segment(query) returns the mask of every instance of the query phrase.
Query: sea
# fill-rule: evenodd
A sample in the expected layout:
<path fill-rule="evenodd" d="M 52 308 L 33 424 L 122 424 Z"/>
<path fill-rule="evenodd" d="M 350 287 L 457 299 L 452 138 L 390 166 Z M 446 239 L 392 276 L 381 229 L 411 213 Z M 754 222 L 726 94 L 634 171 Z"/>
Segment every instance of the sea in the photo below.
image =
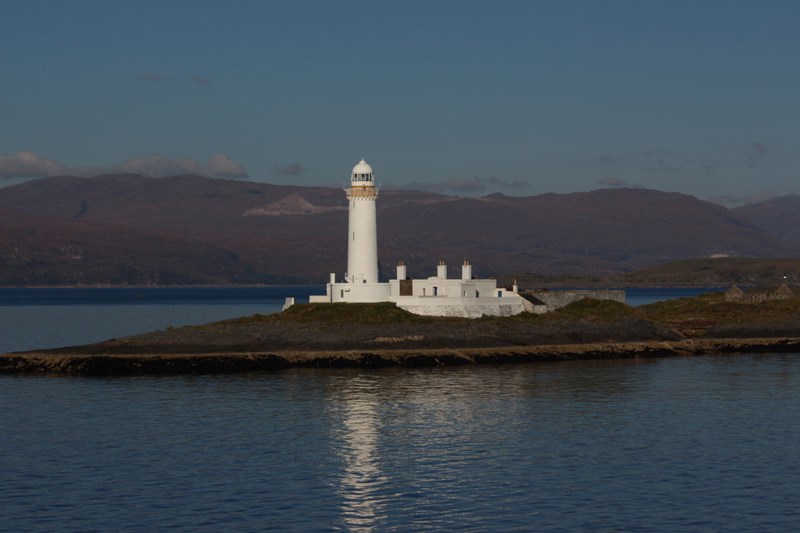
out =
<path fill-rule="evenodd" d="M 0 375 L 0 532 L 303 531 L 385 532 L 428 531 L 800 531 L 800 358 L 791 354 L 772 353 L 614 361 L 582 361 L 494 366 L 364 370 L 293 370 L 225 375 L 106 377 Z M 322 288 L 308 287 L 132 289 L 0 289 L 0 352 L 85 343 L 140 332 L 279 310 L 286 295 L 302 299 Z M 628 301 L 634 305 L 709 291 L 700 289 L 629 290 Z"/>

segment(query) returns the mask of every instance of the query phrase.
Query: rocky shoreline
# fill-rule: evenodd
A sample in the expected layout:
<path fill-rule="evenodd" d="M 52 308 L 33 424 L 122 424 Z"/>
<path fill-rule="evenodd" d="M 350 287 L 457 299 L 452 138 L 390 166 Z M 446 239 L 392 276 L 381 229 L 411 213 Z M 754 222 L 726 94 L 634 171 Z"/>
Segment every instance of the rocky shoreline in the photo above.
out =
<path fill-rule="evenodd" d="M 800 297 L 754 305 L 728 302 L 719 294 L 663 302 L 635 308 L 613 301 L 582 300 L 545 315 L 522 314 L 511 317 L 487 317 L 476 319 L 416 316 L 389 303 L 369 304 L 301 304 L 275 315 L 256 315 L 202 325 L 168 329 L 91 344 L 0 355 L 0 373 L 39 373 L 89 375 L 116 375 L 241 372 L 278 370 L 293 367 L 320 368 L 369 368 L 491 364 L 592 359 L 646 358 L 731 353 L 800 352 Z"/>
<path fill-rule="evenodd" d="M 310 368 L 370 368 L 525 363 L 555 361 L 651 358 L 716 354 L 777 352 L 782 353 L 800 353 L 800 337 L 721 339 L 689 339 L 673 341 L 652 341 L 491 347 L 479 348 L 465 348 L 302 351 L 237 352 L 191 354 L 187 353 L 101 354 L 34 352 L 0 355 L 0 373 L 32 373 L 98 376 L 109 375 L 176 374 L 199 374 L 282 370 L 293 367 Z"/>

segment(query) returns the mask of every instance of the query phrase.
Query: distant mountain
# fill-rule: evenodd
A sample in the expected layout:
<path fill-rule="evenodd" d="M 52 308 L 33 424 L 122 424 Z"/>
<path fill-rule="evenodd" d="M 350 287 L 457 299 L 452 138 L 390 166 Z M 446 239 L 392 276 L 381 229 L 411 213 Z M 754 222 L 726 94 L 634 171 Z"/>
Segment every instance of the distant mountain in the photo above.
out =
<path fill-rule="evenodd" d="M 749 220 L 757 226 L 781 238 L 800 242 L 800 195 L 795 194 L 778 197 L 760 203 L 742 206 L 731 210 Z"/>
<path fill-rule="evenodd" d="M 148 178 L 132 175 L 110 175 L 93 178 L 61 177 L 42 179 L 0 189 L 0 285 L 123 284 L 325 283 L 328 271 L 343 274 L 346 268 L 347 201 L 341 189 L 287 186 L 187 176 Z M 607 189 L 584 193 L 512 197 L 495 194 L 474 200 L 417 191 L 382 190 L 378 200 L 379 256 L 384 277 L 392 275 L 397 260 L 404 260 L 415 278 L 431 275 L 438 260 L 446 259 L 454 276 L 464 258 L 470 259 L 478 276 L 491 276 L 514 272 L 603 276 L 678 259 L 722 255 L 781 257 L 800 255 L 800 244 L 782 241 L 755 226 L 737 212 L 686 195 L 639 189 Z"/>
<path fill-rule="evenodd" d="M 105 224 L 85 224 L 70 220 L 56 220 L 0 211 L 0 285 L 9 286 L 134 285 L 246 284 L 284 281 L 279 277 L 255 273 L 248 265 L 238 260 L 235 253 L 196 239 L 166 237 L 140 231 L 135 228 Z"/>
<path fill-rule="evenodd" d="M 776 257 L 798 254 L 798 246 L 782 242 L 722 207 L 687 195 L 640 189 L 605 189 L 586 193 L 550 194 L 528 197 L 508 197 L 496 194 L 479 199 L 461 199 L 448 204 L 399 206 L 381 210 L 380 220 L 392 238 L 382 242 L 386 255 L 412 249 L 416 242 L 427 242 L 426 249 L 441 250 L 440 255 L 451 257 L 466 254 L 492 273 L 518 271 L 525 264 L 531 272 L 571 274 L 580 273 L 603 274 L 624 271 L 677 259 L 721 255 Z"/>

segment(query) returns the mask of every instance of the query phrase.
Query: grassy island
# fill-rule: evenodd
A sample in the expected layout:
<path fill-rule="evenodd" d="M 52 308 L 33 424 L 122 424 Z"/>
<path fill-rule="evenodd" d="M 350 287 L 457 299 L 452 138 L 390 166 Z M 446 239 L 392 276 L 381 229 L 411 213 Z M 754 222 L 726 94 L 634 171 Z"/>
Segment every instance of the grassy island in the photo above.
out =
<path fill-rule="evenodd" d="M 750 351 L 800 351 L 800 297 L 754 304 L 725 302 L 721 292 L 697 297 L 665 301 L 635 308 L 613 301 L 583 300 L 546 315 L 521 314 L 511 317 L 486 317 L 478 319 L 417 316 L 388 303 L 370 304 L 300 304 L 280 314 L 251 316 L 202 325 L 174 328 L 81 346 L 0 355 L 0 372 L 42 372 L 106 374 L 245 371 L 286 368 L 292 366 L 323 367 L 359 366 L 364 367 L 494 363 L 568 359 L 638 357 Z"/>

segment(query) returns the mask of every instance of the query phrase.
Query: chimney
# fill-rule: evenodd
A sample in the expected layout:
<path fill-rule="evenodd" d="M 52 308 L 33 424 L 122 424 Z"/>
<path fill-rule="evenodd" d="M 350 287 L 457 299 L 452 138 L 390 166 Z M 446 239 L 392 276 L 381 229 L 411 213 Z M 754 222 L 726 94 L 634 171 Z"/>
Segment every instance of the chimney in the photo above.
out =
<path fill-rule="evenodd" d="M 464 280 L 468 280 L 472 279 L 472 271 L 471 266 L 468 260 L 465 259 L 463 264 L 462 267 L 462 274 L 461 279 Z"/>

